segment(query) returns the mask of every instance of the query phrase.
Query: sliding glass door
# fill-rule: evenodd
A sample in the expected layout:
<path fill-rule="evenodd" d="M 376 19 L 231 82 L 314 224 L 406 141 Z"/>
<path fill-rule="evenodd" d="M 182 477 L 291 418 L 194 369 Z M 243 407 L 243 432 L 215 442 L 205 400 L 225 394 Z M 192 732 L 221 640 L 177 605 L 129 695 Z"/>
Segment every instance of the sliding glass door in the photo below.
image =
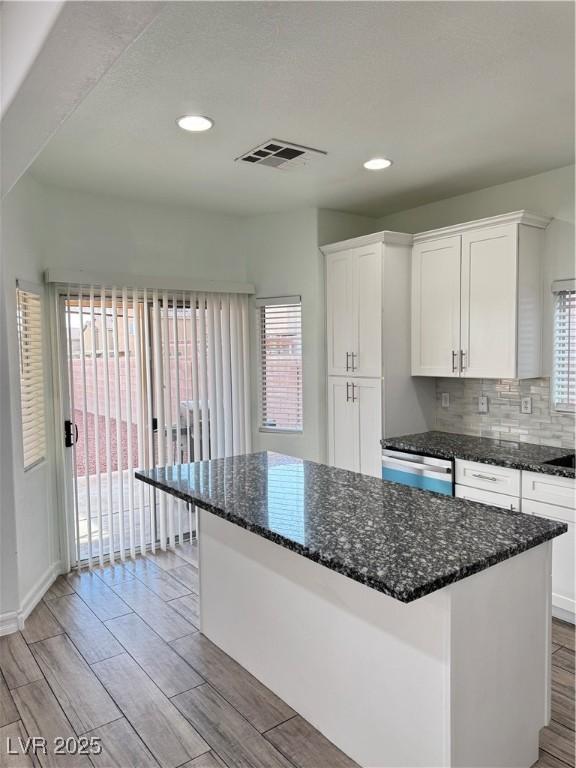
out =
<path fill-rule="evenodd" d="M 152 380 L 149 369 L 151 357 L 144 347 L 149 341 L 146 305 L 125 294 L 111 296 L 80 292 L 61 298 L 66 330 L 69 405 L 68 446 L 72 454 L 70 472 L 74 507 L 75 549 L 78 561 L 110 559 L 127 548 L 152 545 L 156 528 L 156 499 L 148 489 L 134 489 L 133 469 L 140 466 L 151 466 L 154 462 L 153 413 L 148 411 L 150 402 L 143 384 Z M 139 411 L 141 420 L 140 431 L 137 424 Z"/>
<path fill-rule="evenodd" d="M 248 301 L 247 296 L 140 290 L 123 288 L 70 288 L 60 292 L 58 303 L 62 368 L 60 379 L 67 448 L 65 480 L 69 502 L 69 547 L 72 562 L 91 564 L 130 557 L 150 549 L 173 547 L 195 535 L 195 514 L 184 502 L 157 492 L 134 478 L 134 469 L 180 464 L 249 450 L 250 434 L 248 383 Z"/>

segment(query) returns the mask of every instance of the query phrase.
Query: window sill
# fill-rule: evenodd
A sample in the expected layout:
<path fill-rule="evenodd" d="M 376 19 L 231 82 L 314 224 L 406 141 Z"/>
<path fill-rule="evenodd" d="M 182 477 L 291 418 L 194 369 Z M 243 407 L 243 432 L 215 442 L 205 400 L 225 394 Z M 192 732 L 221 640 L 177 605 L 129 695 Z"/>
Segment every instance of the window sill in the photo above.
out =
<path fill-rule="evenodd" d="M 47 464 L 47 459 L 48 458 L 44 457 L 31 464 L 28 466 L 23 468 L 23 473 L 26 475 L 40 469 L 42 467 Z"/>
<path fill-rule="evenodd" d="M 259 427 L 259 432 L 264 433 L 281 434 L 292 435 L 296 435 L 303 434 L 303 429 L 286 429 L 270 427 Z"/>

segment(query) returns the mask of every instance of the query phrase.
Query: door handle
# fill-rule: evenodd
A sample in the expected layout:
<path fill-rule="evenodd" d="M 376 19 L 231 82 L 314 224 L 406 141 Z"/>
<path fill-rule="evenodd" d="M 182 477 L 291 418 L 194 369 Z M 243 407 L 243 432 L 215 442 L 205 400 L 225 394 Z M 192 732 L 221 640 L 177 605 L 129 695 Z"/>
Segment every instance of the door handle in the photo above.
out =
<path fill-rule="evenodd" d="M 349 371 L 349 357 L 350 353 L 348 352 L 346 352 L 346 371 Z"/>
<path fill-rule="evenodd" d="M 467 363 L 467 352 L 460 350 L 460 370 L 463 371 L 467 368 L 467 364 L 464 363 L 466 362 Z"/>
<path fill-rule="evenodd" d="M 78 442 L 78 428 L 76 424 L 70 420 L 65 420 L 64 427 L 65 447 L 71 447 Z M 72 428 L 74 428 L 74 438 L 72 432 Z"/>
<path fill-rule="evenodd" d="M 346 382 L 346 402 L 349 402 L 350 399 L 349 392 L 350 383 L 348 382 Z"/>
<path fill-rule="evenodd" d="M 452 350 L 452 372 L 457 372 L 458 370 L 458 354 L 456 350 Z"/>
<path fill-rule="evenodd" d="M 352 390 L 352 400 L 353 404 L 358 398 L 355 395 L 355 389 L 356 385 L 353 383 L 351 384 Z"/>
<path fill-rule="evenodd" d="M 350 353 L 351 357 L 351 370 L 354 371 L 356 370 L 355 361 L 356 353 L 352 353 L 354 352 Z"/>

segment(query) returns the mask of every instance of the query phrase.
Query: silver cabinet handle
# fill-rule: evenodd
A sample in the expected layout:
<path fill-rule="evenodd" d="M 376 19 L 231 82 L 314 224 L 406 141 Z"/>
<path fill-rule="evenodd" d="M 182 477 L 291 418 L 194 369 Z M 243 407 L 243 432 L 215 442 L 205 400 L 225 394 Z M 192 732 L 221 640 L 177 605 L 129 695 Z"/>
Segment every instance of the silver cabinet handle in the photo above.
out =
<path fill-rule="evenodd" d="M 356 370 L 355 359 L 355 357 L 357 357 L 356 353 L 352 353 L 354 352 L 350 353 L 351 357 L 352 364 L 351 365 L 351 370 L 354 371 Z"/>
<path fill-rule="evenodd" d="M 481 473 L 471 473 L 473 477 L 480 479 L 487 480 L 493 482 L 497 482 L 498 478 L 493 476 L 489 476 Z"/>
<path fill-rule="evenodd" d="M 350 400 L 349 390 L 350 384 L 349 382 L 346 382 L 346 402 L 349 402 Z"/>
<path fill-rule="evenodd" d="M 460 370 L 463 371 L 467 368 L 467 364 L 465 364 L 466 358 L 467 358 L 467 354 L 464 350 L 460 350 Z"/>
<path fill-rule="evenodd" d="M 452 350 L 452 372 L 457 372 L 458 370 L 458 354 L 456 350 Z"/>
<path fill-rule="evenodd" d="M 346 371 L 350 370 L 349 369 L 349 357 L 350 353 L 348 352 L 346 352 Z"/>
<path fill-rule="evenodd" d="M 353 383 L 351 384 L 352 388 L 352 402 L 354 402 L 358 399 L 355 394 L 355 389 L 356 385 Z"/>

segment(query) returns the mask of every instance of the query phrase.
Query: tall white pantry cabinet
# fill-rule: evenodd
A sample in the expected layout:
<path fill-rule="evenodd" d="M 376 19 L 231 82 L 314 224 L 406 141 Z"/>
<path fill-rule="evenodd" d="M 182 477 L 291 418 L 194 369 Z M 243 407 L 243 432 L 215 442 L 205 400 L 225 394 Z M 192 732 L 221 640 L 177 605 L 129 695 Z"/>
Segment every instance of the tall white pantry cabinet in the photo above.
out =
<path fill-rule="evenodd" d="M 381 438 L 427 429 L 426 414 L 431 407 L 434 395 L 429 382 L 411 378 L 410 361 L 410 288 L 412 235 L 385 231 L 324 246 L 326 272 L 328 428 L 328 458 L 331 465 L 375 476 L 381 477 Z"/>

